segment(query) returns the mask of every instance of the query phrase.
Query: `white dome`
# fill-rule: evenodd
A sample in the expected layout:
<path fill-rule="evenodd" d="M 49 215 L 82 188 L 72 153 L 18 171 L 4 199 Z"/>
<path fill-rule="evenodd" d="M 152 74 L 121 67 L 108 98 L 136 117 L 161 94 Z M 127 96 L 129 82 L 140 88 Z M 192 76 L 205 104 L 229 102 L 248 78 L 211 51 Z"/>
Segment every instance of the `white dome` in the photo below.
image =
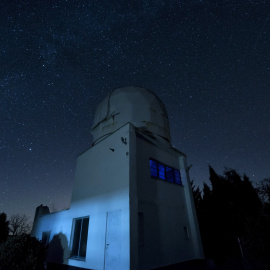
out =
<path fill-rule="evenodd" d="M 93 126 L 91 132 L 92 133 L 94 142 L 103 137 L 110 134 L 125 124 L 129 122 L 144 132 L 153 134 L 157 138 L 162 138 L 171 143 L 169 123 L 166 108 L 160 99 L 152 92 L 140 87 L 129 86 L 129 87 L 118 88 L 110 93 L 99 105 L 96 110 Z"/>

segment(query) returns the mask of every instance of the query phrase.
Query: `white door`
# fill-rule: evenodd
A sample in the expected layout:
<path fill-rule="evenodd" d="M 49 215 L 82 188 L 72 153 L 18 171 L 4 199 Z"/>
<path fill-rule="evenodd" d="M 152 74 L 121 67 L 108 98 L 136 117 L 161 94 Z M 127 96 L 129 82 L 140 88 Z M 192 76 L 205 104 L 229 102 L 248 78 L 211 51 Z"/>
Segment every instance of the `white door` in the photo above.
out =
<path fill-rule="evenodd" d="M 119 270 L 120 264 L 121 239 L 121 210 L 116 211 L 108 212 L 107 213 L 106 229 L 105 250 L 105 270 Z"/>

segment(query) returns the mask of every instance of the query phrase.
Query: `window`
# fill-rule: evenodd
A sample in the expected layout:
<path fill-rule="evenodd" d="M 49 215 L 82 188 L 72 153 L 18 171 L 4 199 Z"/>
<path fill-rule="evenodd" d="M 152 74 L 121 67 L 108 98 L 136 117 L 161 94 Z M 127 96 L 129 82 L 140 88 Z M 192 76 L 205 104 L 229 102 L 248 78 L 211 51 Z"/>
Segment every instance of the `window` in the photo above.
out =
<path fill-rule="evenodd" d="M 86 257 L 87 239 L 88 233 L 89 217 L 83 217 L 85 218 L 80 218 L 74 219 L 73 224 L 73 237 L 72 244 L 71 257 L 74 257 L 79 259 L 83 259 Z"/>
<path fill-rule="evenodd" d="M 168 182 L 175 183 L 180 185 L 182 184 L 181 179 L 180 171 L 164 165 L 152 159 L 150 159 L 150 169 L 151 177 L 152 177 L 164 180 Z"/>
<path fill-rule="evenodd" d="M 150 159 L 150 166 L 151 176 L 153 177 L 157 177 L 158 179 L 158 177 L 157 162 L 154 161 Z"/>

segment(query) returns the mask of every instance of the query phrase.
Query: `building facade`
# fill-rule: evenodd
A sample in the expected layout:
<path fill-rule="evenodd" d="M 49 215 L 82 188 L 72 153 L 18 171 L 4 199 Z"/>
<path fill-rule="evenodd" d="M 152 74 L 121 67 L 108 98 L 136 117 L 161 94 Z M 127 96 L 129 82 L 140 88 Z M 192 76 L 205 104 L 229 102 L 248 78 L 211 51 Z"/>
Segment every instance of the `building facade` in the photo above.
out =
<path fill-rule="evenodd" d="M 196 215 L 191 190 L 185 155 L 171 146 L 169 122 L 165 106 L 155 94 L 145 89 L 137 87 L 126 87 L 115 90 L 103 100 L 97 109 L 92 130 L 93 140 L 92 147 L 80 155 L 77 160 L 76 171 L 70 209 L 50 214 L 48 209 L 43 206 L 37 207 L 32 234 L 45 244 L 50 243 L 49 250 L 57 240 L 63 249 L 58 259 L 48 253 L 48 260 L 87 269 L 150 269 L 196 259 L 203 259 L 203 253 Z"/>

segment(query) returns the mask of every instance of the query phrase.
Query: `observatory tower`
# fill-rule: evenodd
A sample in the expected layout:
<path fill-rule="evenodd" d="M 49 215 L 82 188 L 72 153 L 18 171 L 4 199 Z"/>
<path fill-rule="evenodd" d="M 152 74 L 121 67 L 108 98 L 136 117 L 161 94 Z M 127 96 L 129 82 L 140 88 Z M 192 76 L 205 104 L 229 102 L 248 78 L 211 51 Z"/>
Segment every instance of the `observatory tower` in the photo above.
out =
<path fill-rule="evenodd" d="M 114 90 L 101 102 L 97 108 L 91 132 L 93 136 L 93 146 L 78 157 L 70 210 L 49 214 L 39 215 L 34 224 L 32 234 L 41 239 L 43 238 L 48 242 L 56 235 L 60 233 L 66 236 L 67 242 L 62 263 L 86 269 L 111 269 L 124 270 L 151 269 L 191 260 L 204 258 L 193 201 L 185 155 L 171 146 L 171 138 L 167 111 L 161 100 L 152 92 L 142 88 L 130 86 Z"/>

